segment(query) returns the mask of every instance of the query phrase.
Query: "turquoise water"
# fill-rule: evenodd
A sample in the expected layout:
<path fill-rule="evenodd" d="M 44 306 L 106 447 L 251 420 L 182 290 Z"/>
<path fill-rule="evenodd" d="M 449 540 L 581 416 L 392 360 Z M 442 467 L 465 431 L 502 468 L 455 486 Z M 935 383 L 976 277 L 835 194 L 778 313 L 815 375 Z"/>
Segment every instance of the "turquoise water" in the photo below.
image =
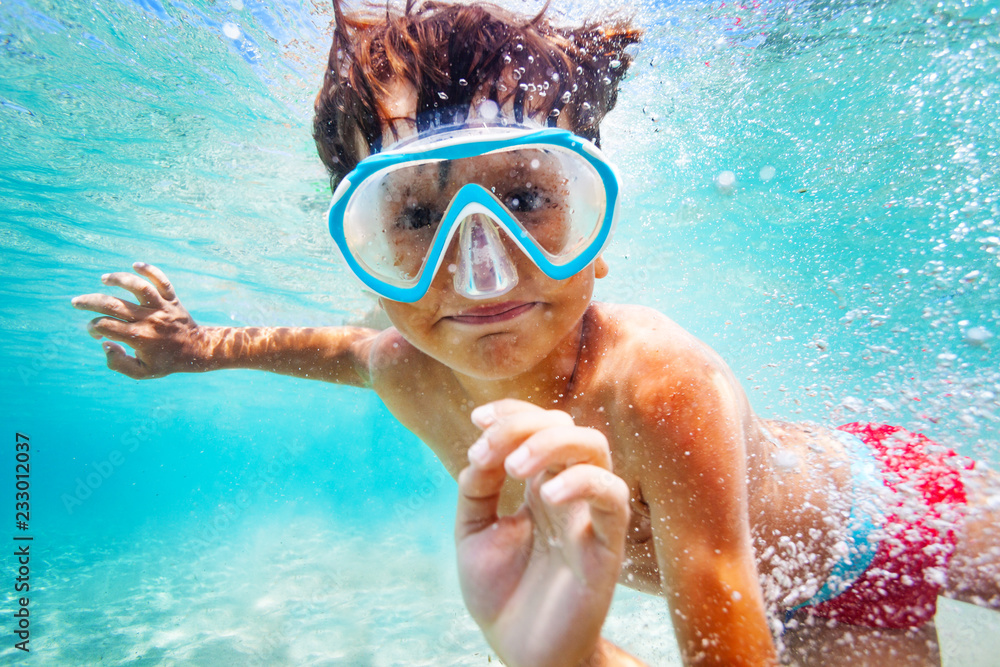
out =
<path fill-rule="evenodd" d="M 281 3 L 135 0 L 88 3 L 0 2 L 0 300 L 2 416 L 11 475 L 16 431 L 31 437 L 31 657 L 35 664 L 488 664 L 489 650 L 464 612 L 454 579 L 450 537 L 454 486 L 423 446 L 394 422 L 375 398 L 359 390 L 238 371 L 137 382 L 109 372 L 70 297 L 100 289 L 99 275 L 142 259 L 165 268 L 195 319 L 204 324 L 336 325 L 359 320 L 373 305 L 337 260 L 322 223 L 330 192 L 310 138 L 311 107 L 328 44 L 329 8 L 293 0 Z M 724 354 L 762 416 L 837 422 L 870 419 L 901 424 L 995 465 L 1000 463 L 998 345 L 1000 341 L 1000 2 L 627 3 L 648 35 L 603 132 L 605 149 L 621 167 L 627 201 L 598 299 L 652 305 L 676 319 Z M 656 599 L 623 592 L 608 625 L 609 634 L 657 665 L 676 659 L 665 609 Z M 1000 626 L 995 617 L 948 604 L 940 620 L 946 664 L 990 664 Z M 553 16 L 584 15 L 589 6 L 555 2 Z M 26 658 L 14 650 L 5 624 L 0 661 Z M 3 586 L 4 619 L 15 601 L 12 582 Z"/>

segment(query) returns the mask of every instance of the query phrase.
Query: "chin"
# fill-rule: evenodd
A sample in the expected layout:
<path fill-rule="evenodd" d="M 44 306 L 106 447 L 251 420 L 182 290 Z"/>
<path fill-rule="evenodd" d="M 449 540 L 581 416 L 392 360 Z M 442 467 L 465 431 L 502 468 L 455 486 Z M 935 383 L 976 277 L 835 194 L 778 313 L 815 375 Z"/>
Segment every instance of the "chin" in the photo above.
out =
<path fill-rule="evenodd" d="M 512 378 L 531 370 L 545 355 L 533 355 L 520 340 L 523 337 L 510 333 L 500 333 L 479 340 L 472 344 L 469 354 L 465 354 L 462 359 L 445 359 L 441 361 L 456 371 L 468 376 L 483 380 L 500 380 Z"/>

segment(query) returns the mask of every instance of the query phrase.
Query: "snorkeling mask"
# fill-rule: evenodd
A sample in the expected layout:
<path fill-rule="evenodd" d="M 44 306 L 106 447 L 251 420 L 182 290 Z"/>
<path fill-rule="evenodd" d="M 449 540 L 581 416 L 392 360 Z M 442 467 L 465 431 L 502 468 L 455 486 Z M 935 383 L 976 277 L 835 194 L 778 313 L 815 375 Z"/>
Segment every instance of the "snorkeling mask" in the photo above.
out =
<path fill-rule="evenodd" d="M 469 299 L 485 299 L 502 295 L 517 285 L 517 274 L 502 237 L 506 236 L 548 276 L 557 280 L 570 278 L 592 262 L 608 243 L 617 216 L 619 187 L 616 173 L 596 145 L 563 129 L 481 124 L 467 124 L 425 132 L 361 161 L 337 186 L 328 215 L 330 232 L 352 271 L 366 286 L 387 299 L 410 303 L 424 297 L 457 235 L 457 253 L 446 268 L 453 276 L 455 291 Z"/>

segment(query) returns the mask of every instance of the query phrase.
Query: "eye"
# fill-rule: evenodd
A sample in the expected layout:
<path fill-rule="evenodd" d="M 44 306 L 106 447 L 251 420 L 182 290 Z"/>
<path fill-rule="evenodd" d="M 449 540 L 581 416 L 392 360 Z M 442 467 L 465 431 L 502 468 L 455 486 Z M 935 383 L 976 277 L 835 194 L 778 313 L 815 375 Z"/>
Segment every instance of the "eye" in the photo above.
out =
<path fill-rule="evenodd" d="M 506 199 L 505 204 L 510 211 L 516 213 L 525 213 L 537 211 L 545 205 L 546 199 L 536 190 L 521 190 L 515 191 L 509 194 Z"/>
<path fill-rule="evenodd" d="M 442 214 L 438 211 L 429 207 L 420 205 L 410 205 L 402 212 L 397 221 L 397 227 L 404 230 L 416 230 L 437 225 L 440 221 Z"/>

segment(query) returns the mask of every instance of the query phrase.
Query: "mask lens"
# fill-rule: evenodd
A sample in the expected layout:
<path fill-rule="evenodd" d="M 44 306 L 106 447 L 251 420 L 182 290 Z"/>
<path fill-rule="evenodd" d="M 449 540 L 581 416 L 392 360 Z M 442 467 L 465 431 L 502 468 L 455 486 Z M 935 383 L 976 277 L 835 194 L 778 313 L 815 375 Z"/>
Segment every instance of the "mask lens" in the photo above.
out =
<path fill-rule="evenodd" d="M 348 203 L 344 216 L 345 239 L 355 258 L 372 274 L 388 282 L 402 286 L 414 285 L 419 278 L 450 200 L 438 185 L 440 168 L 446 168 L 446 160 L 415 165 L 405 165 L 386 171 L 377 179 L 371 179 L 362 184 Z"/>
<path fill-rule="evenodd" d="M 482 171 L 478 182 L 495 195 L 553 264 L 562 264 L 572 260 L 587 248 L 596 236 L 604 217 L 606 198 L 602 180 L 594 168 L 578 154 L 556 147 L 528 147 L 499 151 L 473 159 Z"/>
<path fill-rule="evenodd" d="M 384 169 L 358 185 L 344 211 L 344 234 L 349 250 L 369 274 L 396 286 L 411 287 L 418 282 L 440 234 L 450 235 L 462 220 L 449 220 L 448 229 L 441 229 L 442 220 L 449 216 L 449 208 L 459 190 L 470 183 L 478 185 L 497 198 L 524 233 L 513 232 L 519 243 L 535 245 L 553 264 L 562 265 L 574 260 L 595 241 L 605 217 L 607 198 L 602 178 L 590 163 L 574 151 L 554 145 L 538 144 L 505 148 L 479 155 L 448 160 L 419 159 Z M 445 238 L 436 244 L 443 251 Z"/>

